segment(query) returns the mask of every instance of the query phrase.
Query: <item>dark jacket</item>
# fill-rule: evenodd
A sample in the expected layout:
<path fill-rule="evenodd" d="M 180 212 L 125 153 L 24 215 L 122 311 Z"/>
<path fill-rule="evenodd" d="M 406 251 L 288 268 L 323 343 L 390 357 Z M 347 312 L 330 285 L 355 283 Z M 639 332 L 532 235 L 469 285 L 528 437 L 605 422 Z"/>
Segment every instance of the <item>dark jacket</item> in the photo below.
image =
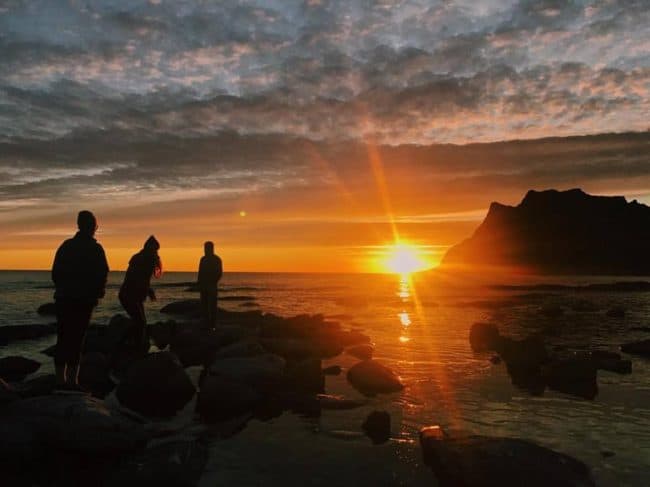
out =
<path fill-rule="evenodd" d="M 221 258 L 216 255 L 205 255 L 201 258 L 199 267 L 198 278 L 198 286 L 201 291 L 216 292 L 218 282 L 222 276 L 223 271 Z"/>
<path fill-rule="evenodd" d="M 151 292 L 150 282 L 155 269 L 156 265 L 159 260 L 156 254 L 148 253 L 144 251 L 140 251 L 130 259 L 128 268 L 126 272 L 124 280 L 119 293 L 121 297 L 133 299 L 133 300 L 144 301 Z"/>
<path fill-rule="evenodd" d="M 78 232 L 74 237 L 64 241 L 56 253 L 52 269 L 52 279 L 55 285 L 54 300 L 74 300 L 91 302 L 96 304 L 98 299 L 104 297 L 107 278 L 109 269 L 103 248 L 92 236 Z"/>

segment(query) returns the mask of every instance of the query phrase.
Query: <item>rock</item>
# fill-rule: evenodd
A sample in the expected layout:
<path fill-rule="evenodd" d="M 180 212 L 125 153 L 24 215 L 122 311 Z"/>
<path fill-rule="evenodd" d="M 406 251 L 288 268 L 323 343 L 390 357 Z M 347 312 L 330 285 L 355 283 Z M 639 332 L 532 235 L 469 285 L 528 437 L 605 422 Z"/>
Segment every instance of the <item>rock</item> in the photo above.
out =
<path fill-rule="evenodd" d="M 650 332 L 650 326 L 636 326 L 630 328 L 630 331 L 635 331 Z"/>
<path fill-rule="evenodd" d="M 33 324 L 29 325 L 18 325 L 0 326 L 0 342 L 7 343 L 17 340 L 26 340 L 39 338 L 56 333 L 56 327 L 52 325 Z"/>
<path fill-rule="evenodd" d="M 165 417 L 173 415 L 190 401 L 194 395 L 195 389 L 189 377 L 174 354 L 167 352 L 152 353 L 135 363 L 127 370 L 125 378 L 119 385 L 116 392 L 117 397 L 123 405 L 137 412 L 146 416 Z"/>
<path fill-rule="evenodd" d="M 592 351 L 585 355 L 594 363 L 594 364 L 597 369 L 622 374 L 630 374 L 632 371 L 632 364 L 630 360 L 625 360 L 621 358 L 620 354 L 614 352 L 600 351 Z"/>
<path fill-rule="evenodd" d="M 449 436 L 442 429 L 429 427 L 420 431 L 420 440 L 424 462 L 431 467 L 441 487 L 490 487 L 496 485 L 505 485 L 535 487 L 583 487 L 595 485 L 587 466 L 576 459 L 521 439 L 468 435 Z"/>
<path fill-rule="evenodd" d="M 121 314 L 117 314 L 110 318 L 109 323 L 104 332 L 104 338 L 106 350 L 110 352 L 116 349 L 126 342 L 134 325 L 132 320 L 128 317 Z"/>
<path fill-rule="evenodd" d="M 404 387 L 399 378 L 393 371 L 376 361 L 371 359 L 357 363 L 348 370 L 347 377 L 348 381 L 358 390 L 366 395 L 373 395 L 379 393 L 388 393 L 401 391 Z"/>
<path fill-rule="evenodd" d="M 322 372 L 324 375 L 337 376 L 341 374 L 342 370 L 341 366 L 337 365 L 333 365 L 323 369 Z"/>
<path fill-rule="evenodd" d="M 490 362 L 495 365 L 496 365 L 500 364 L 502 360 L 500 356 L 496 355 L 490 358 Z"/>
<path fill-rule="evenodd" d="M 16 384 L 15 389 L 22 398 L 27 398 L 48 395 L 53 393 L 57 386 L 56 378 L 54 374 L 47 374 L 45 375 L 41 375 L 27 380 L 18 384 Z"/>
<path fill-rule="evenodd" d="M 641 340 L 633 342 L 629 342 L 621 346 L 621 350 L 626 353 L 648 357 L 650 357 L 650 339 Z"/>
<path fill-rule="evenodd" d="M 495 350 L 500 339 L 500 335 L 497 326 L 491 323 L 478 322 L 473 324 L 470 331 L 469 339 L 471 347 L 474 352 L 490 351 Z"/>
<path fill-rule="evenodd" d="M 0 408 L 20 398 L 19 397 L 15 390 L 8 384 L 4 380 L 0 379 Z"/>
<path fill-rule="evenodd" d="M 374 351 L 374 347 L 369 344 L 362 344 L 360 345 L 353 346 L 346 349 L 346 353 L 355 357 L 361 360 L 366 360 L 371 359 Z"/>
<path fill-rule="evenodd" d="M 0 358 L 0 378 L 10 382 L 23 380 L 26 376 L 35 372 L 39 369 L 41 365 L 39 362 L 26 358 L 18 356 L 7 356 L 9 357 Z"/>
<path fill-rule="evenodd" d="M 614 306 L 607 311 L 606 314 L 607 317 L 616 318 L 624 318 L 626 313 L 624 308 L 621 306 Z"/>
<path fill-rule="evenodd" d="M 296 363 L 286 368 L 285 374 L 286 386 L 289 390 L 314 393 L 319 393 L 324 391 L 325 383 L 325 378 L 322 372 L 322 363 L 320 359 L 308 359 Z"/>
<path fill-rule="evenodd" d="M 542 375 L 550 388 L 558 391 L 587 399 L 594 399 L 598 393 L 597 374 L 596 366 L 593 360 L 578 358 L 570 358 L 551 362 L 543 366 L 542 371 Z"/>
<path fill-rule="evenodd" d="M 540 394 L 544 392 L 545 384 L 541 376 L 541 366 L 546 363 L 549 359 L 544 343 L 541 339 L 535 337 L 531 337 L 521 340 L 516 340 L 502 336 L 497 345 L 497 351 L 506 365 L 507 371 L 511 378 L 513 385 L 526 390 L 533 394 Z"/>
<path fill-rule="evenodd" d="M 202 419 L 209 422 L 225 420 L 252 411 L 259 402 L 261 397 L 256 391 L 246 384 L 234 382 L 225 378 L 218 376 L 207 376 L 202 382 L 198 396 L 196 409 Z"/>
<path fill-rule="evenodd" d="M 171 342 L 176 331 L 177 323 L 172 320 L 167 320 L 169 321 L 155 323 L 147 327 L 149 337 L 153 340 L 154 344 L 161 350 L 167 347 Z"/>
<path fill-rule="evenodd" d="M 172 314 L 185 316 L 190 317 L 199 317 L 201 314 L 200 299 L 188 299 L 186 300 L 176 301 L 166 305 L 161 308 L 160 312 L 166 314 Z"/>
<path fill-rule="evenodd" d="M 389 413 L 385 411 L 373 411 L 368 416 L 361 426 L 366 435 L 372 440 L 373 444 L 378 444 L 385 443 L 390 438 L 391 420 Z"/>
<path fill-rule="evenodd" d="M 213 354 L 213 358 L 216 359 L 238 357 L 247 357 L 265 354 L 266 352 L 259 342 L 247 340 L 249 341 L 241 341 L 233 343 L 222 348 Z"/>
<path fill-rule="evenodd" d="M 278 355 L 266 354 L 248 357 L 237 357 L 217 359 L 208 367 L 208 375 L 220 376 L 224 378 L 232 381 L 246 384 L 255 388 L 262 387 L 260 388 L 273 387 L 282 382 L 284 372 L 286 365 L 286 361 Z"/>
<path fill-rule="evenodd" d="M 55 303 L 47 303 L 40 305 L 37 309 L 37 313 L 42 316 L 56 316 L 56 307 Z"/>
<path fill-rule="evenodd" d="M 115 388 L 115 384 L 112 380 L 109 375 L 110 368 L 108 358 L 103 354 L 99 352 L 87 352 L 82 357 L 79 372 L 79 381 L 80 385 L 94 396 L 99 398 L 103 398 Z"/>
<path fill-rule="evenodd" d="M 327 410 L 346 410 L 358 408 L 363 406 L 367 404 L 367 401 L 356 400 L 344 398 L 343 396 L 338 395 L 318 394 L 317 397 L 320 403 L 321 408 Z"/>
<path fill-rule="evenodd" d="M 152 446 L 122 462 L 118 468 L 111 471 L 105 484 L 106 487 L 153 486 L 178 487 L 192 487 L 198 484 L 208 458 L 208 449 L 204 443 L 193 440 L 176 440 Z"/>
<path fill-rule="evenodd" d="M 244 329 L 234 326 L 222 326 L 214 330 L 185 330 L 175 335 L 172 339 L 170 349 L 177 355 L 184 367 L 209 364 L 213 359 L 216 353 L 219 349 L 242 339 L 246 333 Z"/>

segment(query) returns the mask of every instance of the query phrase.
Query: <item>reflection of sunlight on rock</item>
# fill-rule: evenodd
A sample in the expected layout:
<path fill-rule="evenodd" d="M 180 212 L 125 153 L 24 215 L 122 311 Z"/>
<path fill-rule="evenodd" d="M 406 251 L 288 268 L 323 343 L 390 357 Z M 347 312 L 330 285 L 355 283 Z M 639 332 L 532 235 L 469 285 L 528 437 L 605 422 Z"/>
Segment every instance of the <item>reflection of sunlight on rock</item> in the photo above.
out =
<path fill-rule="evenodd" d="M 405 311 L 402 312 L 397 314 L 400 320 L 402 326 L 407 327 L 412 323 L 408 313 Z"/>

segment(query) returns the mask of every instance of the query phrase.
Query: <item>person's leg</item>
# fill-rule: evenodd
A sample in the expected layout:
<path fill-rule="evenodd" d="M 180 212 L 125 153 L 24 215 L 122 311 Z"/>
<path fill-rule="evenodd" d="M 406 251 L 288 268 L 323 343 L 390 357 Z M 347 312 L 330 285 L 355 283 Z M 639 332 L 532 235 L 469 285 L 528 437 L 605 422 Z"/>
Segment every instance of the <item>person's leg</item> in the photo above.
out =
<path fill-rule="evenodd" d="M 144 307 L 144 301 L 140 301 L 134 304 L 134 310 L 137 314 L 134 318 L 134 322 L 136 329 L 134 335 L 136 339 L 136 346 L 138 350 L 145 354 L 148 352 L 149 348 L 148 338 L 146 326 L 146 317 Z"/>
<path fill-rule="evenodd" d="M 56 301 L 56 308 L 57 330 L 57 339 L 54 358 L 56 382 L 58 386 L 63 385 L 67 382 L 66 371 L 66 352 L 68 345 L 68 331 L 70 327 L 70 305 L 64 301 Z"/>
<path fill-rule="evenodd" d="M 74 310 L 70 336 L 66 355 L 67 375 L 67 384 L 74 386 L 78 385 L 79 366 L 85 340 L 86 333 L 94 306 L 90 304 L 82 302 L 77 304 Z"/>
<path fill-rule="evenodd" d="M 217 302 L 217 298 L 216 293 L 212 295 L 211 295 L 209 299 L 210 299 L 209 305 L 210 315 L 210 329 L 215 329 L 216 327 Z"/>

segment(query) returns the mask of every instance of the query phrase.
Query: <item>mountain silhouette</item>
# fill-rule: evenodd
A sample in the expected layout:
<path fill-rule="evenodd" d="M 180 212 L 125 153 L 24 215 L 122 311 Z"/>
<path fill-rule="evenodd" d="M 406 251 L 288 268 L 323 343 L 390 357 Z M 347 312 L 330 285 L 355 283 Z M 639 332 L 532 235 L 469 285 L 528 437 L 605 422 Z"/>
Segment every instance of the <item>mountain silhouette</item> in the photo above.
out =
<path fill-rule="evenodd" d="M 549 190 L 543 191 L 529 191 L 519 205 L 514 207 L 493 202 L 485 219 L 470 238 L 450 248 L 443 259 L 441 268 L 508 270 L 545 274 L 641 275 L 650 275 L 650 207 L 635 201 L 629 202 L 622 196 L 595 196 L 587 194 L 579 188 L 566 191 Z"/>

